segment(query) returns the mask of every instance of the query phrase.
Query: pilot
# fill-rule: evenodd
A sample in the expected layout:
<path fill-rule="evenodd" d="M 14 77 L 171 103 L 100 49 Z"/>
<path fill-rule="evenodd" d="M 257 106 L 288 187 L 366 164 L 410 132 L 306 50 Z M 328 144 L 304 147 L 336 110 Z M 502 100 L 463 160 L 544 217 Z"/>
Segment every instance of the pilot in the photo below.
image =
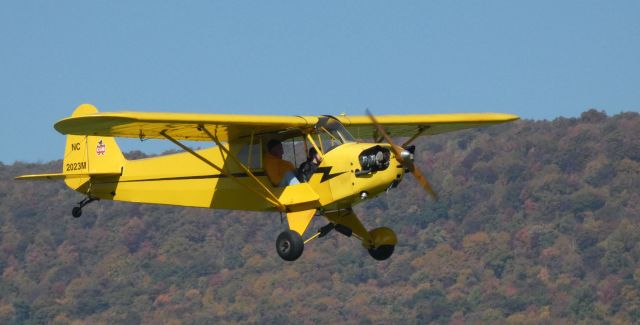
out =
<path fill-rule="evenodd" d="M 309 149 L 307 160 L 300 165 L 297 172 L 298 179 L 302 182 L 308 182 L 317 169 L 322 160 L 322 158 L 318 153 L 314 146 Z"/>
<path fill-rule="evenodd" d="M 279 140 L 273 139 L 267 143 L 267 152 L 264 156 L 264 168 L 267 176 L 273 185 L 280 187 L 299 184 L 299 182 L 295 175 L 295 166 L 289 161 L 282 159 L 284 152 L 282 144 Z"/>

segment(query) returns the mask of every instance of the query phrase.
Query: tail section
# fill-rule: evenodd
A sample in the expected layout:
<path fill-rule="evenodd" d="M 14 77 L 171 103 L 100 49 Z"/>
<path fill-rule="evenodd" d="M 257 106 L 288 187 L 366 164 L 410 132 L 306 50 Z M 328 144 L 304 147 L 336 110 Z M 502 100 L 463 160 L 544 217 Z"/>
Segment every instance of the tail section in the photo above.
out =
<path fill-rule="evenodd" d="M 126 160 L 114 138 L 110 137 L 83 135 L 68 135 L 65 148 L 62 174 L 66 176 L 65 181 L 67 185 L 75 189 L 83 184 L 82 176 L 118 175 L 122 173 L 122 169 Z M 89 104 L 82 104 L 70 116 L 75 117 L 97 113 L 99 111 L 95 107 Z"/>
<path fill-rule="evenodd" d="M 78 174 L 117 174 L 121 173 L 125 159 L 114 138 L 110 137 L 83 135 L 68 135 L 65 148 L 62 173 L 71 175 Z M 76 109 L 71 116 L 74 117 L 97 113 L 98 111 L 94 106 L 87 104 L 83 104 Z"/>
<path fill-rule="evenodd" d="M 54 174 L 25 175 L 17 178 L 27 180 L 47 180 L 64 179 L 66 184 L 73 189 L 83 191 L 91 177 L 110 176 L 116 176 L 121 175 L 126 160 L 113 137 L 109 137 L 85 135 L 68 135 L 65 147 L 65 151 L 63 160 L 62 173 Z M 72 117 L 82 116 L 97 113 L 98 111 L 95 107 L 89 104 L 82 104 L 72 113 Z"/>

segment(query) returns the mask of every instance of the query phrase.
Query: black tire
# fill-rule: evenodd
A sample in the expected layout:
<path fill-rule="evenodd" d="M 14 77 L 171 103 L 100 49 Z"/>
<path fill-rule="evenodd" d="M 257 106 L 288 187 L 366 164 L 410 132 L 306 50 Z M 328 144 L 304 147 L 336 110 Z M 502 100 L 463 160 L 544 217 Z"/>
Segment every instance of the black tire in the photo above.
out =
<path fill-rule="evenodd" d="M 82 214 L 82 209 L 79 207 L 74 207 L 72 210 L 72 216 L 75 218 L 79 218 Z"/>
<path fill-rule="evenodd" d="M 388 259 L 393 253 L 394 251 L 395 245 L 382 245 L 376 248 L 372 248 L 368 249 L 369 254 L 375 259 L 381 261 Z"/>
<path fill-rule="evenodd" d="M 296 232 L 289 230 L 281 232 L 276 241 L 276 249 L 279 256 L 283 259 L 287 261 L 294 261 L 299 258 L 302 254 L 304 249 L 304 243 L 301 236 Z"/>

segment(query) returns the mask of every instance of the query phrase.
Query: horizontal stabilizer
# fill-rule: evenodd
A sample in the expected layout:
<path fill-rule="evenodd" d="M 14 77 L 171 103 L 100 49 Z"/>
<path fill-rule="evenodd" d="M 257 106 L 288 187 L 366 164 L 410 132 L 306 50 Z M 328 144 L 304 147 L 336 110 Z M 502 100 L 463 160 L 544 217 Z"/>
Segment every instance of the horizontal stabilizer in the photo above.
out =
<path fill-rule="evenodd" d="M 19 176 L 14 179 L 19 180 L 61 180 L 73 178 L 77 178 L 90 177 L 94 178 L 109 177 L 116 177 L 121 176 L 121 173 L 103 173 L 81 174 L 74 174 L 54 173 L 49 174 L 41 174 L 25 175 Z"/>

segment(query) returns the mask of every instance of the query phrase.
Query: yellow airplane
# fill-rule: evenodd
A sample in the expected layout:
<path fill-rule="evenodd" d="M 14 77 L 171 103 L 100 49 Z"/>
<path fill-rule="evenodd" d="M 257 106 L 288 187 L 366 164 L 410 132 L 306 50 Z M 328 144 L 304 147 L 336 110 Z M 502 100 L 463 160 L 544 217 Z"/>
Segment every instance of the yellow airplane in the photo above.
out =
<path fill-rule="evenodd" d="M 398 241 L 395 233 L 386 227 L 367 230 L 352 210 L 353 206 L 397 186 L 406 172 L 412 173 L 431 196 L 437 198 L 428 182 L 413 162 L 414 146 L 409 144 L 418 137 L 518 120 L 518 115 L 492 113 L 374 116 L 367 112 L 368 116 L 277 116 L 130 112 L 100 113 L 93 105 L 82 104 L 70 116 L 56 123 L 54 129 L 67 136 L 62 173 L 18 176 L 22 180 L 62 180 L 72 189 L 87 196 L 72 209 L 72 217 L 80 217 L 83 207 L 94 200 L 109 200 L 208 208 L 256 211 L 278 211 L 286 214 L 289 229 L 279 234 L 276 241 L 276 251 L 283 260 L 292 261 L 301 256 L 305 243 L 335 230 L 347 236 L 357 237 L 375 260 L 385 260 L 391 256 Z M 170 140 L 185 152 L 137 160 L 126 160 L 116 142 L 115 137 Z M 301 182 L 290 176 L 292 164 L 280 160 L 283 141 L 293 141 L 293 150 L 297 146 L 317 152 L 319 165 L 313 167 L 307 181 Z M 324 216 L 329 223 L 304 241 L 303 237 L 314 216 Z M 208 141 L 216 145 L 202 150 L 193 150 L 182 141 Z M 409 138 L 401 145 L 396 145 L 388 135 Z M 274 185 L 274 175 L 289 179 L 289 183 Z M 356 140 L 353 135 L 359 138 L 373 138 L 377 142 L 369 143 Z"/>

